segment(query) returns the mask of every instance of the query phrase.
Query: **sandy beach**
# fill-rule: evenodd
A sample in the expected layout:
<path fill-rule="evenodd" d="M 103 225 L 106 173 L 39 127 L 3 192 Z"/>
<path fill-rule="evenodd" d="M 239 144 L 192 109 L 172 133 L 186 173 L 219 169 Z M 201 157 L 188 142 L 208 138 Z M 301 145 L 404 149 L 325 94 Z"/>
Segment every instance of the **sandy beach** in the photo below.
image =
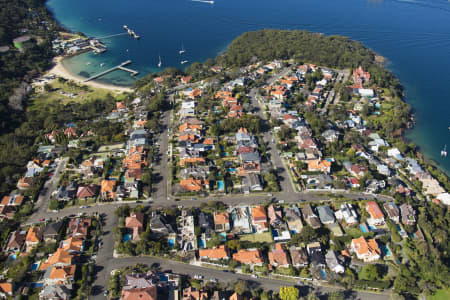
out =
<path fill-rule="evenodd" d="M 91 86 L 96 88 L 100 88 L 109 90 L 117 92 L 134 92 L 131 88 L 112 85 L 97 82 L 93 81 L 85 82 L 83 78 L 79 76 L 75 75 L 71 73 L 66 69 L 62 63 L 63 58 L 65 57 L 60 56 L 53 58 L 54 67 L 48 71 L 48 74 L 53 74 L 60 77 L 77 82 L 79 84 Z"/>

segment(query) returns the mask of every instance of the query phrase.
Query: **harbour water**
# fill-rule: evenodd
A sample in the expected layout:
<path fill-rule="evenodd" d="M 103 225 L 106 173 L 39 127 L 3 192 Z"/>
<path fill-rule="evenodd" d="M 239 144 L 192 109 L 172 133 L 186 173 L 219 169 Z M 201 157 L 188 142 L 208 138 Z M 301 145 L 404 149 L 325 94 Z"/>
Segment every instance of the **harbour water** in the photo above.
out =
<path fill-rule="evenodd" d="M 450 104 L 450 2 L 446 0 L 417 1 L 413 0 L 323 0 L 319 1 L 301 0 L 216 0 L 213 4 L 187 0 L 103 0 L 89 1 L 49 0 L 48 5 L 60 22 L 72 31 L 80 31 L 89 36 L 101 37 L 123 32 L 123 24 L 127 25 L 142 37 L 138 41 L 125 34 L 103 40 L 108 47 L 108 52 L 98 55 L 86 53 L 67 60 L 63 63 L 73 73 L 87 77 L 130 59 L 134 62 L 130 67 L 140 72 L 140 76 L 159 70 L 157 66 L 160 54 L 163 67 L 183 67 L 180 62 L 188 59 L 190 63 L 214 57 L 226 48 L 233 39 L 245 31 L 269 28 L 308 30 L 321 33 L 345 35 L 362 43 L 387 58 L 387 67 L 398 76 L 405 88 L 406 100 L 414 109 L 417 125 L 408 135 L 428 157 L 436 161 L 445 172 L 450 175 L 450 158 L 442 158 L 439 153 L 446 143 L 450 146 Z M 135 81 L 128 72 L 116 71 L 102 78 L 105 82 L 120 85 L 130 85 Z M 183 55 L 178 54 L 183 44 L 186 51 Z"/>

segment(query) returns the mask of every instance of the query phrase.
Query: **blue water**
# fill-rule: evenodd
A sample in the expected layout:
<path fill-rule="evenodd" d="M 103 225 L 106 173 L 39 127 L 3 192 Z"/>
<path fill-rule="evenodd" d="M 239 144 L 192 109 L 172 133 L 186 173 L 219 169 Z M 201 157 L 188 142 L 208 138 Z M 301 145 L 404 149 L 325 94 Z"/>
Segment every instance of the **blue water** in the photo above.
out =
<path fill-rule="evenodd" d="M 391 253 L 386 245 L 382 245 L 381 248 L 382 252 L 384 256 L 390 256 L 391 254 Z"/>
<path fill-rule="evenodd" d="M 368 233 L 369 231 L 366 225 L 364 224 L 360 224 L 359 229 L 360 227 L 360 230 L 364 233 Z"/>
<path fill-rule="evenodd" d="M 200 238 L 198 241 L 199 247 L 200 248 L 205 248 L 206 246 L 205 240 Z"/>
<path fill-rule="evenodd" d="M 227 171 L 230 172 L 234 172 L 237 170 L 234 168 L 228 168 Z"/>
<path fill-rule="evenodd" d="M 396 74 L 406 88 L 406 99 L 415 109 L 417 126 L 407 135 L 415 141 L 428 156 L 436 160 L 446 171 L 450 171 L 450 159 L 440 158 L 440 151 L 444 144 L 450 144 L 448 128 L 449 124 L 450 106 L 446 104 L 450 96 L 450 61 L 448 57 L 450 50 L 450 3 L 445 0 L 381 0 L 324 0 L 320 1 L 286 0 L 282 2 L 270 0 L 226 0 L 217 0 L 214 5 L 186 0 L 136 0 L 132 1 L 112 0 L 80 0 L 76 1 L 62 0 L 49 0 L 48 4 L 58 20 L 73 31 L 81 31 L 90 36 L 100 37 L 124 32 L 122 25 L 126 24 L 142 36 L 141 40 L 135 40 L 125 35 L 105 39 L 109 51 L 100 55 L 88 53 L 66 60 L 65 65 L 74 73 L 87 72 L 83 75 L 98 73 L 102 69 L 98 66 L 104 62 L 104 69 L 129 59 L 134 62 L 129 66 L 139 71 L 142 76 L 157 70 L 158 54 L 162 57 L 163 67 L 173 66 L 180 67 L 180 60 L 203 61 L 223 51 L 234 38 L 246 31 L 267 28 L 302 29 L 329 34 L 341 34 L 361 42 L 387 58 L 387 67 Z M 129 86 L 134 81 L 127 72 L 117 71 L 105 76 L 102 81 Z M 182 57 L 177 53 L 183 43 L 186 53 Z M 88 67 L 87 62 L 93 62 Z"/>
<path fill-rule="evenodd" d="M 38 263 L 34 263 L 33 265 L 32 263 L 31 270 L 32 271 L 34 271 L 38 269 L 39 265 Z"/>
<path fill-rule="evenodd" d="M 123 238 L 122 242 L 126 242 L 130 240 L 131 239 L 131 235 L 129 234 L 125 234 Z"/>
<path fill-rule="evenodd" d="M 168 239 L 168 244 L 169 248 L 173 248 L 175 245 L 175 240 L 173 238 L 169 238 L 171 239 Z"/>
<path fill-rule="evenodd" d="M 372 231 L 376 230 L 377 228 L 373 226 L 369 225 L 368 226 L 369 230 Z"/>
<path fill-rule="evenodd" d="M 224 189 L 224 182 L 223 181 L 219 181 L 217 182 L 218 186 L 218 190 L 220 191 L 223 191 Z"/>
<path fill-rule="evenodd" d="M 35 282 L 33 283 L 32 283 L 29 285 L 33 288 L 39 288 L 43 287 L 44 283 L 40 282 Z"/>
<path fill-rule="evenodd" d="M 279 236 L 278 230 L 272 229 L 272 234 L 274 238 Z"/>
<path fill-rule="evenodd" d="M 227 239 L 226 237 L 226 233 L 222 233 L 224 232 L 218 234 L 221 236 L 222 236 L 222 241 L 226 241 Z"/>
<path fill-rule="evenodd" d="M 159 276 L 161 281 L 166 282 L 168 281 L 168 276 L 162 274 Z"/>
<path fill-rule="evenodd" d="M 16 254 L 12 254 L 11 256 L 10 254 L 10 259 L 12 260 L 16 260 L 17 257 Z"/>
<path fill-rule="evenodd" d="M 322 279 L 324 279 L 325 281 L 326 277 L 326 271 L 324 270 L 320 270 L 320 272 Z"/>

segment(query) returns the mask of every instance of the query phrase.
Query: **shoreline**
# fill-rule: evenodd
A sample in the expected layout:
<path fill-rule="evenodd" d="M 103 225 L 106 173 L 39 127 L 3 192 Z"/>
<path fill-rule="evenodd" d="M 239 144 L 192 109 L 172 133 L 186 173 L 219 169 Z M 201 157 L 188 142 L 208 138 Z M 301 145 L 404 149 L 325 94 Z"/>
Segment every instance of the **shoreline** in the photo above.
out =
<path fill-rule="evenodd" d="M 70 72 L 63 64 L 63 62 L 66 57 L 62 56 L 55 56 L 52 61 L 54 65 L 51 69 L 46 72 L 46 75 L 52 74 L 65 79 L 74 81 L 78 84 L 90 86 L 95 88 L 99 88 L 108 90 L 116 92 L 122 92 L 132 93 L 133 89 L 129 87 L 123 87 L 110 84 L 102 83 L 95 81 L 91 81 L 85 82 L 83 78 Z"/>

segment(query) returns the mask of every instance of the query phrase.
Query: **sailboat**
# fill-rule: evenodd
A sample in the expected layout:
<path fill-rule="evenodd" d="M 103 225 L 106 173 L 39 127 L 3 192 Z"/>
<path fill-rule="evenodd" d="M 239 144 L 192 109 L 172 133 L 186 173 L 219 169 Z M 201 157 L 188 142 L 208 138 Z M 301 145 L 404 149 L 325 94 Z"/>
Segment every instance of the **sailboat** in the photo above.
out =
<path fill-rule="evenodd" d="M 185 60 L 181 61 L 181 64 L 185 64 L 188 63 L 188 60 Z"/>
<path fill-rule="evenodd" d="M 182 44 L 181 50 L 179 50 L 179 54 L 182 55 L 184 53 L 185 53 L 184 45 Z"/>
<path fill-rule="evenodd" d="M 447 156 L 446 145 L 445 145 L 443 150 L 441 150 L 441 155 L 442 157 L 446 157 Z"/>
<path fill-rule="evenodd" d="M 158 68 L 161 68 L 162 64 L 161 57 L 159 56 Z"/>

